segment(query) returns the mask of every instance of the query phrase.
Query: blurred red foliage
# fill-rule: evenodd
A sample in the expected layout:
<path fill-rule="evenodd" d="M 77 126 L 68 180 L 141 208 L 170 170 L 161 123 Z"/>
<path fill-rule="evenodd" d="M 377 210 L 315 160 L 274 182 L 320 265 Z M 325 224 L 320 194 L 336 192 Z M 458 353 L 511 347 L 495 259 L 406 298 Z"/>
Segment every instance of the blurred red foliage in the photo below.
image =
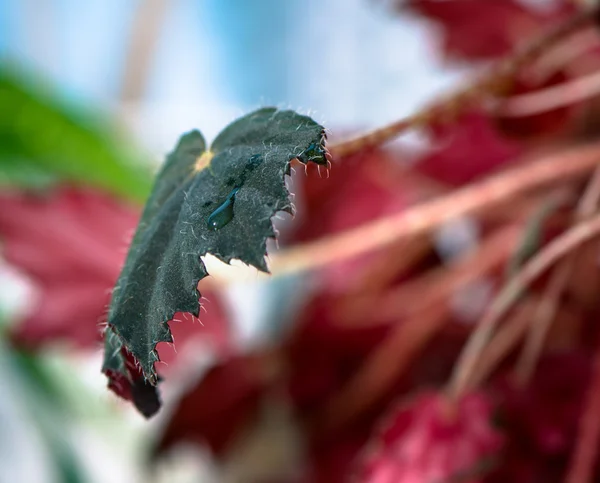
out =
<path fill-rule="evenodd" d="M 506 163 L 513 160 L 524 151 L 522 147 L 518 142 L 505 136 L 497 129 L 489 115 L 482 112 L 471 111 L 464 114 L 450 122 L 441 122 L 434 124 L 430 127 L 433 148 L 431 152 L 419 161 L 417 168 L 420 172 L 445 183 L 457 186 L 467 183 L 502 167 Z"/>
<path fill-rule="evenodd" d="M 583 398 L 589 382 L 591 365 L 591 354 L 583 349 L 567 352 L 548 354 L 541 359 L 533 379 L 522 387 L 502 373 L 492 385 L 492 391 L 497 399 L 499 408 L 496 417 L 498 425 L 507 435 L 504 451 L 499 456 L 500 462 L 487 481 L 496 482 L 513 481 L 517 483 L 533 481 L 556 482 L 564 481 L 569 456 L 573 449 L 576 439 Z"/>
<path fill-rule="evenodd" d="M 13 337 L 17 343 L 29 346 L 66 341 L 79 347 L 94 347 L 101 339 L 101 326 L 110 298 L 110 292 L 117 278 L 126 253 L 127 237 L 131 236 L 138 219 L 138 210 L 121 203 L 100 192 L 66 187 L 46 194 L 34 194 L 19 192 L 3 192 L 0 196 L 0 234 L 3 245 L 3 255 L 9 263 L 19 267 L 32 278 L 41 291 L 40 305 L 32 308 L 30 316 L 15 327 Z"/>
<path fill-rule="evenodd" d="M 496 456 L 502 445 L 502 436 L 491 424 L 492 403 L 486 395 L 476 393 L 468 394 L 457 404 L 448 402 L 441 394 L 425 393 L 398 407 L 394 407 L 385 419 L 383 427 L 367 447 L 368 454 L 361 470 L 359 481 L 378 483 L 424 483 L 460 479 L 474 483 L 482 480 L 480 474 L 483 466 Z"/>
<path fill-rule="evenodd" d="M 233 356 L 211 368 L 202 377 L 201 382 L 184 395 L 178 402 L 173 415 L 169 420 L 159 440 L 157 451 L 165 451 L 176 443 L 183 441 L 205 444 L 217 455 L 222 455 L 234 438 L 256 414 L 263 393 L 269 387 L 274 368 L 268 366 L 272 361 L 267 354 Z"/>
<path fill-rule="evenodd" d="M 212 302 L 202 324 L 170 322 L 178 349 L 209 337 L 217 360 L 174 405 L 155 449 L 159 454 L 184 441 L 207 445 L 219 459 L 226 459 L 231 446 L 256 417 L 263 403 L 273 397 L 286 401 L 302 434 L 306 464 L 298 481 L 310 483 L 347 481 L 432 483 L 439 481 L 505 482 L 562 481 L 575 444 L 583 398 L 590 377 L 591 351 L 588 341 L 596 339 L 598 274 L 596 245 L 582 248 L 586 263 L 576 260 L 577 275 L 561 297 L 571 318 L 558 317 L 532 379 L 517 385 L 512 363 L 525 330 L 505 349 L 506 356 L 480 387 L 450 402 L 443 388 L 472 328 L 454 312 L 453 297 L 457 289 L 468 289 L 468 282 L 486 278 L 496 290 L 514 249 L 516 227 L 522 228 L 524 207 L 542 207 L 549 197 L 536 193 L 473 217 L 478 230 L 469 257 L 444 262 L 436 249 L 435 232 L 401 241 L 362 257 L 324 267 L 303 307 L 289 316 L 290 330 L 271 346 L 238 353 L 232 341 L 227 315 L 216 292 L 206 295 Z M 454 105 L 427 126 L 432 147 L 417 159 L 407 151 L 372 149 L 335 162 L 328 179 L 310 168 L 305 179 L 296 179 L 298 218 L 280 240 L 290 246 L 330 236 L 473 182 L 516 163 L 527 163 L 526 155 L 551 139 L 554 144 L 573 134 L 576 106 L 561 107 L 519 117 L 507 115 L 501 106 L 517 96 L 564 83 L 574 74 L 564 66 L 550 71 L 524 70 L 496 96 L 496 105 L 463 110 Z M 97 326 L 109 297 L 98 297 L 98 287 L 111 288 L 122 262 L 123 235 L 135 224 L 135 213 L 99 195 L 67 189 L 47 198 L 3 195 L 0 199 L 0 233 L 6 241 L 6 258 L 32 275 L 44 289 L 43 308 L 16 330 L 15 340 L 39 343 L 57 337 L 71 338 L 85 345 L 98 340 Z M 555 8 L 541 12 L 514 0 L 411 0 L 402 4 L 439 24 L 443 28 L 445 57 L 477 62 L 503 56 L 520 44 L 521 40 L 573 11 L 575 2 L 557 2 Z M 132 380 L 115 375 L 110 382 L 116 392 L 132 401 L 149 390 L 132 360 L 126 359 Z M 515 302 L 516 308 L 537 302 L 547 280 L 543 277 Z M 164 362 L 182 362 L 166 344 L 158 349 Z M 560 231 L 573 220 L 570 212 L 551 230 Z M 74 288 L 82 295 L 72 302 Z M 568 186 L 577 192 L 579 183 Z"/>

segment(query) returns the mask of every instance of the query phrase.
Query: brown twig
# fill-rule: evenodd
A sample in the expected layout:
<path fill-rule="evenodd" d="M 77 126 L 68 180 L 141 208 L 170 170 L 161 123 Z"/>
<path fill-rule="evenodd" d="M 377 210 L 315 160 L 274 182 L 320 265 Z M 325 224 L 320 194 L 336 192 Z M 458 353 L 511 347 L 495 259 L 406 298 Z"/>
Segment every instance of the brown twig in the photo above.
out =
<path fill-rule="evenodd" d="M 593 53 L 598 46 L 600 40 L 598 34 L 597 29 L 593 24 L 588 28 L 584 28 L 573 35 L 566 38 L 552 49 L 541 56 L 535 63 L 535 72 L 545 73 L 547 75 L 563 69 L 569 69 L 580 59 L 586 57 L 586 54 Z"/>
<path fill-rule="evenodd" d="M 125 67 L 123 75 L 120 96 L 123 103 L 138 101 L 143 93 L 155 50 L 169 5 L 169 0 L 147 0 L 139 3 L 133 18 L 125 62 Z"/>
<path fill-rule="evenodd" d="M 596 462 L 600 432 L 600 346 L 599 344 L 594 357 L 593 372 L 582 415 L 579 421 L 579 429 L 576 444 L 567 474 L 566 483 L 587 483 L 593 481 L 594 470 Z"/>
<path fill-rule="evenodd" d="M 403 276 L 428 255 L 433 249 L 431 238 L 424 234 L 410 238 L 401 240 L 391 245 L 383 252 L 374 258 L 350 287 L 347 291 L 355 295 L 350 299 L 358 302 L 367 298 L 372 299 L 373 295 L 378 295 L 387 288 L 393 280 Z"/>
<path fill-rule="evenodd" d="M 548 332 L 550 328 L 559 304 L 560 300 L 568 281 L 572 274 L 578 254 L 574 253 L 565 258 L 554 271 L 548 284 L 541 302 L 532 320 L 526 342 L 515 369 L 516 381 L 525 385 L 532 375 L 537 361 L 541 352 Z M 594 172 L 583 195 L 576 209 L 575 217 L 578 222 L 587 219 L 595 213 L 600 199 L 600 166 Z"/>
<path fill-rule="evenodd" d="M 482 383 L 523 337 L 536 310 L 538 299 L 523 301 L 510 319 L 501 327 L 487 346 L 479 361 L 470 381 L 470 386 L 475 387 Z"/>
<path fill-rule="evenodd" d="M 433 250 L 433 239 L 429 233 L 423 233 L 416 236 L 399 240 L 390 244 L 386 249 L 379 252 L 350 286 L 348 290 L 354 293 L 352 306 L 359 307 L 364 300 L 366 306 L 373 307 L 375 302 L 374 297 L 380 298 L 382 292 L 390 285 L 391 281 L 401 278 Z M 491 207 L 479 214 L 478 220 L 484 223 L 514 223 L 516 212 L 523 220 L 539 206 L 539 196 L 521 196 L 505 204 Z M 386 177 L 396 190 L 401 179 L 402 185 L 417 186 L 421 196 L 426 197 L 428 201 L 436 196 L 444 196 L 451 192 L 452 188 L 435 182 L 413 170 L 404 168 L 399 175 Z"/>
<path fill-rule="evenodd" d="M 372 324 L 411 317 L 431 306 L 447 302 L 453 292 L 497 268 L 509 257 L 513 250 L 522 228 L 519 224 L 514 223 L 498 230 L 486 238 L 478 249 L 467 253 L 450 266 L 441 266 L 386 292 L 376 299 L 359 297 L 351 299 L 341 307 L 340 320 L 349 325 L 354 325 L 365 320 Z"/>
<path fill-rule="evenodd" d="M 556 262 L 580 245 L 596 236 L 600 233 L 600 214 L 584 222 L 580 223 L 562 234 L 550 243 L 528 262 L 523 267 L 503 288 L 489 307 L 479 324 L 468 340 L 456 364 L 448 389 L 449 396 L 455 400 L 463 394 L 470 382 L 481 353 L 487 344 L 498 323 L 530 283 L 546 271 Z"/>
<path fill-rule="evenodd" d="M 598 6 L 579 12 L 562 23 L 552 28 L 524 47 L 498 62 L 467 87 L 460 89 L 446 99 L 425 108 L 410 116 L 352 139 L 334 144 L 329 148 L 335 156 L 343 157 L 357 152 L 363 149 L 380 145 L 394 138 L 409 129 L 430 123 L 441 112 L 452 112 L 472 105 L 481 101 L 484 97 L 502 93 L 510 83 L 516 73 L 524 66 L 536 59 L 554 45 L 578 31 L 581 27 L 594 18 L 597 14 Z"/>
<path fill-rule="evenodd" d="M 600 72 L 596 72 L 559 85 L 535 91 L 532 93 L 515 96 L 506 99 L 494 110 L 495 114 L 506 117 L 515 117 L 528 116 L 555 109 L 571 105 L 594 96 L 600 95 Z"/>
<path fill-rule="evenodd" d="M 593 169 L 600 159 L 600 143 L 594 143 L 551 155 L 525 165 L 519 166 L 489 178 L 479 183 L 462 188 L 442 197 L 417 205 L 402 212 L 382 218 L 334 236 L 301 245 L 278 253 L 273 256 L 270 264 L 271 272 L 275 275 L 290 273 L 319 267 L 364 253 L 377 248 L 382 248 L 402 238 L 424 233 L 433 229 L 442 223 L 463 215 L 480 211 L 510 200 L 521 194 L 555 183 L 568 181 L 583 175 Z"/>
<path fill-rule="evenodd" d="M 466 283 L 465 271 L 481 274 L 491 271 L 505 260 L 519 233 L 518 225 L 499 228 L 496 233 L 487 238 L 479 250 L 466 256 L 452 268 L 444 270 L 444 287 L 434 291 L 438 296 L 428 298 L 429 302 L 420 303 L 418 295 L 411 298 L 412 303 L 419 300 L 418 304 L 409 303 L 402 316 L 403 320 L 394 326 L 392 333 L 374 350 L 353 377 L 327 402 L 319 419 L 320 424 L 327 424 L 329 428 L 345 423 L 367 409 L 384 395 L 428 342 L 444 327 L 449 317 L 448 291 L 457 288 L 449 282 L 455 280 L 457 284 Z M 421 290 L 423 295 L 428 295 L 428 290 Z M 345 322 L 345 316 L 339 319 Z"/>
<path fill-rule="evenodd" d="M 521 302 L 515 310 L 513 315 L 506 321 L 493 337 L 483 352 L 472 377 L 470 381 L 470 386 L 475 387 L 482 383 L 497 367 L 502 361 L 517 345 L 530 326 L 532 318 L 541 301 L 534 296 L 528 296 L 527 300 Z M 558 309 L 557 319 L 564 319 L 565 323 L 571 323 L 576 320 L 577 315 L 563 306 Z"/>

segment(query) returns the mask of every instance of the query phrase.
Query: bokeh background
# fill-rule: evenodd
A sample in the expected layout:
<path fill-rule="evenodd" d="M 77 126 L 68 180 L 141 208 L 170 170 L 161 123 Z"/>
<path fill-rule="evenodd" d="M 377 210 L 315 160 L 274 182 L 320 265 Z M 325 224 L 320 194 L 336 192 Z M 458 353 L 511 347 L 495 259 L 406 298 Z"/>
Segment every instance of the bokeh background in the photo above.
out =
<path fill-rule="evenodd" d="M 100 333 L 111 291 L 154 172 L 182 133 L 198 127 L 209 141 L 230 121 L 266 104 L 299 110 L 326 126 L 333 141 L 407 116 L 479 68 L 509 52 L 525 38 L 583 3 L 564 0 L 498 0 L 499 12 L 473 11 L 468 45 L 499 46 L 486 50 L 445 43 L 448 26 L 465 31 L 454 14 L 396 8 L 401 2 L 366 0 L 0 0 L 0 482 L 344 482 L 393 401 L 431 387 L 441 387 L 465 339 L 506 276 L 520 241 L 511 222 L 527 231 L 527 214 L 539 221 L 537 208 L 547 209 L 545 195 L 499 213 L 446 222 L 417 244 L 393 246 L 389 255 L 270 280 L 247 267 L 213 267 L 224 287 L 207 286 L 207 311 L 200 324 L 184 321 L 176 335 L 177 351 L 162 347 L 164 410 L 149 422 L 105 387 Z M 456 131 L 444 125 L 403 135 L 384 151 L 375 150 L 348 161 L 353 174 L 334 174 L 341 165 L 334 163 L 330 184 L 313 174 L 293 177 L 299 211 L 297 228 L 289 219 L 278 220 L 284 247 L 326 236 L 447 192 L 521 159 L 594 138 L 582 128 L 585 113 L 593 118 L 596 106 L 580 108 L 575 111 L 554 109 L 548 119 L 528 118 L 520 125 L 476 111 L 454 118 Z M 520 471 L 529 464 L 561 475 L 574 438 L 575 416 L 565 430 L 551 426 L 556 414 L 550 412 L 536 435 L 506 437 L 530 443 L 527 464 L 510 463 Z M 591 350 L 580 348 L 572 332 L 552 338 L 550 367 L 574 367 L 579 382 L 572 400 L 578 404 L 591 368 Z M 373 353 L 381 354 L 375 374 L 384 374 L 363 392 L 377 394 L 361 408 L 336 404 L 335 394 L 361 395 L 360 388 L 341 391 Z M 382 303 L 381 294 L 409 303 L 441 280 L 434 274 L 458 272 L 456 289 L 414 310 Z M 567 68 L 562 65 L 522 88 L 526 91 L 557 83 L 599 67 L 596 57 Z M 329 397 L 334 399 L 328 410 L 352 415 L 352 424 L 319 433 L 312 416 Z M 496 451 L 499 439 L 486 428 L 465 451 L 468 455 Z M 413 366 L 386 381 L 386 366 L 406 363 L 395 356 L 413 345 Z M 431 332 L 395 334 L 391 328 L 412 318 L 431 324 Z M 246 440 L 237 434 L 254 418 L 262 421 Z M 333 306 L 345 310 L 342 324 L 329 326 Z M 463 257 L 472 255 L 488 268 L 468 270 Z M 490 415 L 489 407 L 477 400 L 469 413 Z M 403 170 L 421 161 L 423 171 L 411 177 Z M 589 322 L 593 310 L 586 305 L 576 316 Z M 364 292 L 368 308 L 348 304 Z M 423 463 L 423 468 L 452 465 L 446 461 Z M 412 278 L 418 280 L 404 292 L 395 292 Z M 541 390 L 534 397 L 561 398 Z M 485 394 L 497 403 L 500 389 Z M 549 229 L 554 237 L 564 216 Z M 501 474 L 496 481 L 518 481 Z M 455 448 L 473 432 L 449 445 Z M 410 482 L 435 482 L 424 476 Z M 187 390 L 195 395 L 178 403 Z M 588 292 L 597 276 L 589 274 Z M 599 48 L 595 36 L 588 51 Z"/>

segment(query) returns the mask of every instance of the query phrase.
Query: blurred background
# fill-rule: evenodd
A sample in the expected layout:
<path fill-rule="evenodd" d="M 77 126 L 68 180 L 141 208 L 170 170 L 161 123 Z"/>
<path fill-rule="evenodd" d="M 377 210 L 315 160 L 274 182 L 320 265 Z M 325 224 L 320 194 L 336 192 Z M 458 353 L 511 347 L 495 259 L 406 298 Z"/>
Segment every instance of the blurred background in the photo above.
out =
<path fill-rule="evenodd" d="M 422 24 L 393 16 L 380 5 L 363 0 L 289 0 L 260 0 L 252 2 L 241 0 L 162 0 L 82 2 L 72 1 L 8 1 L 0 3 L 0 52 L 3 74 L 16 90 L 34 85 L 33 96 L 40 95 L 56 109 L 70 109 L 81 115 L 73 129 L 86 129 L 89 122 L 101 122 L 120 136 L 115 141 L 134 151 L 136 160 L 155 169 L 183 132 L 198 127 L 209 141 L 231 120 L 264 104 L 296 109 L 327 125 L 353 129 L 379 124 L 411 112 L 443 84 L 445 77 L 431 56 Z M 101 345 L 77 352 L 60 341 L 58 349 L 51 336 L 42 349 L 43 363 L 57 365 L 47 372 L 52 384 L 67 385 L 60 392 L 72 400 L 66 415 L 74 440 L 83 442 L 67 449 L 82 467 L 79 481 L 136 481 L 145 477 L 141 460 L 147 435 L 155 430 L 136 413 L 119 405 L 106 389 L 105 377 L 100 373 Z M 20 396 L 9 379 L 3 377 L 1 481 L 61 481 L 64 477 L 52 467 L 55 459 L 36 430 L 37 423 L 22 407 Z M 2 313 L 13 323 L 36 312 L 40 289 L 28 274 L 4 261 L 1 280 Z M 242 339 L 259 337 L 260 316 L 248 316 L 245 308 L 254 307 L 265 289 L 251 283 L 232 288 L 234 305 L 239 302 Z M 31 123 L 30 132 L 58 129 L 50 112 L 47 118 L 24 120 Z M 114 244 L 118 260 L 123 254 L 132 225 Z M 3 124 L 15 123 L 20 113 L 8 108 L 2 110 Z M 163 481 L 175 481 L 174 468 L 174 464 Z M 58 131 L 53 142 L 70 143 Z M 99 295 L 102 304 L 110 284 Z M 98 220 L 99 226 L 111 220 Z"/>
<path fill-rule="evenodd" d="M 110 296 L 155 171 L 181 134 L 197 127 L 209 141 L 232 120 L 263 105 L 295 109 L 329 128 L 333 142 L 410 114 L 548 26 L 570 16 L 586 2 L 559 0 L 395 0 L 113 0 L 78 2 L 74 0 L 7 0 L 0 2 L 0 482 L 337 482 L 360 473 L 365 455 L 378 453 L 365 471 L 391 466 L 387 477 L 363 476 L 356 481 L 435 483 L 468 471 L 461 481 L 561 481 L 572 450 L 594 351 L 580 342 L 595 314 L 597 251 L 589 246 L 584 279 L 569 294 L 538 366 L 554 377 L 506 389 L 504 375 L 513 372 L 524 330 L 491 370 L 491 382 L 466 398 L 466 411 L 485 420 L 486 431 L 453 426 L 454 439 L 443 439 L 441 456 L 409 456 L 419 467 L 393 474 L 403 464 L 385 453 L 391 435 L 378 439 L 382 420 L 396 420 L 395 401 L 416 397 L 415 412 L 433 407 L 464 342 L 511 270 L 571 223 L 568 212 L 585 186 L 579 178 L 485 214 L 447 221 L 416 240 L 405 240 L 356 260 L 347 260 L 316 270 L 269 279 L 246 267 L 212 269 L 227 283 L 206 285 L 206 315 L 172 326 L 177 350 L 160 346 L 163 408 L 150 422 L 107 389 L 102 364 L 101 330 Z M 592 87 L 581 98 L 521 115 L 476 108 L 449 115 L 386 146 L 335 161 L 329 179 L 298 172 L 290 183 L 296 193 L 297 220 L 278 220 L 283 248 L 335 234 L 484 179 L 490 172 L 522 165 L 539 156 L 595 139 L 591 130 L 599 103 Z M 501 96 L 501 101 L 593 74 L 600 65 L 600 40 L 590 27 L 553 57 L 520 76 Z M 550 401 L 556 393 L 570 394 L 539 423 L 524 423 L 541 400 Z M 502 429 L 490 422 L 498 410 L 515 417 Z M 463 443 L 463 459 L 452 457 L 450 448 Z M 557 365 L 576 387 L 564 389 Z"/>

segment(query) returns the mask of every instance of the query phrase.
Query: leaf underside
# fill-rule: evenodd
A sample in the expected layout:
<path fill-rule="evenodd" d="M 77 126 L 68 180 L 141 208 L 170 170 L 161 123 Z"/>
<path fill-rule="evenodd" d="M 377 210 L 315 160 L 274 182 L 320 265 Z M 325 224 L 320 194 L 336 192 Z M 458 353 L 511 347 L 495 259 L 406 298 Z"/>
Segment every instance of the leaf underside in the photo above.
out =
<path fill-rule="evenodd" d="M 290 161 L 295 158 L 304 163 L 328 164 L 324 129 L 310 118 L 291 111 L 263 108 L 239 119 L 228 126 L 219 134 L 207 152 L 202 134 L 196 130 L 185 134 L 167 160 L 158 176 L 129 250 L 125 265 L 114 289 L 109 311 L 103 372 L 109 375 L 122 374 L 132 385 L 155 386 L 158 379 L 153 365 L 158 361 L 156 346 L 159 342 L 173 342 L 167 322 L 179 311 L 199 315 L 200 295 L 197 289 L 198 282 L 208 275 L 200 256 L 211 254 L 225 262 L 237 259 L 262 271 L 268 271 L 265 259 L 267 239 L 276 237 L 271 218 L 279 211 L 293 212 L 284 176 L 290 174 Z M 137 381 L 125 359 L 128 352 L 139 365 L 144 381 Z M 148 414 L 136 401 L 138 408 Z"/>

